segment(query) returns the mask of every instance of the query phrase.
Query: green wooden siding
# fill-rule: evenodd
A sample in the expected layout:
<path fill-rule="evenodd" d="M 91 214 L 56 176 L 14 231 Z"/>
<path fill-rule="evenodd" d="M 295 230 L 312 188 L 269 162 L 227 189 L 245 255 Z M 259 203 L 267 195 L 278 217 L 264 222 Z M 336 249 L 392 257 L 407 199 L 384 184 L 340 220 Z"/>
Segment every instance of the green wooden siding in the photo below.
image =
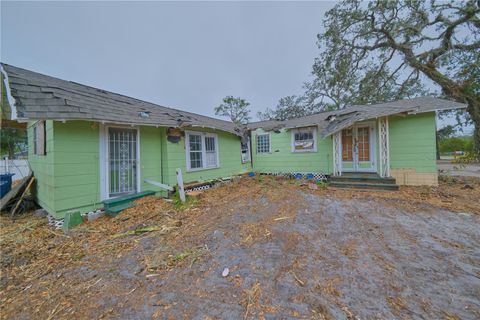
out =
<path fill-rule="evenodd" d="M 422 172 L 427 173 L 436 172 L 436 130 L 435 111 L 428 113 L 424 113 L 402 117 L 397 116 L 389 117 L 389 131 L 390 153 L 390 164 L 392 169 L 410 168 L 414 169 L 418 172 Z"/>
<path fill-rule="evenodd" d="M 143 179 L 150 179 L 159 182 L 163 182 L 162 173 L 162 138 L 165 134 L 165 128 L 145 127 L 140 127 L 140 170 L 141 184 L 140 182 L 141 191 L 150 190 L 162 193 L 163 196 L 167 193 L 163 193 L 161 188 L 145 183 Z"/>
<path fill-rule="evenodd" d="M 168 142 L 165 135 L 162 141 L 165 148 L 164 156 L 166 165 L 164 172 L 164 182 L 171 185 L 176 185 L 176 169 L 180 168 L 183 174 L 183 178 L 185 183 L 197 181 L 207 181 L 222 177 L 227 177 L 239 174 L 244 173 L 250 170 L 250 163 L 242 164 L 241 159 L 241 146 L 239 137 L 225 132 L 207 129 L 193 128 L 188 131 L 207 132 L 216 133 L 218 138 L 219 168 L 206 169 L 188 172 L 187 169 L 186 160 L 185 137 L 182 137 L 181 141 L 177 143 Z"/>
<path fill-rule="evenodd" d="M 333 149 L 331 136 L 324 139 L 321 138 L 317 129 L 317 152 L 292 152 L 291 145 L 291 130 L 282 129 L 278 134 L 272 131 L 267 131 L 270 135 L 271 149 L 271 153 L 257 153 L 256 144 L 256 134 L 266 133 L 262 129 L 258 129 L 252 132 L 252 150 L 254 171 L 266 173 L 289 172 L 314 172 L 331 173 L 333 169 L 333 164 L 332 155 Z"/>
<path fill-rule="evenodd" d="M 55 192 L 54 188 L 55 184 L 54 179 L 54 132 L 53 121 L 48 120 L 45 125 L 46 131 L 45 142 L 46 140 L 46 155 L 34 155 L 33 138 L 33 127 L 37 122 L 29 122 L 27 131 L 28 133 L 28 155 L 29 163 L 36 179 L 34 191 L 34 195 L 41 206 L 51 214 L 55 214 Z"/>
<path fill-rule="evenodd" d="M 57 218 L 63 217 L 68 210 L 80 210 L 84 212 L 101 207 L 100 190 L 100 129 L 97 123 L 85 121 L 67 121 L 67 123 L 46 121 L 46 156 L 33 155 L 33 121 L 28 126 L 29 160 L 37 180 L 35 192 L 38 203 Z M 185 136 L 177 144 L 167 141 L 166 128 L 140 127 L 140 189 L 161 192 L 160 188 L 144 183 L 144 179 L 150 179 L 174 186 L 176 182 L 176 169 L 181 167 L 185 182 L 206 181 L 252 171 L 250 163 L 241 164 L 240 138 L 226 132 L 199 128 L 192 131 L 216 133 L 218 138 L 219 167 L 188 172 L 186 162 Z M 390 117 L 390 160 L 392 169 L 409 168 L 415 169 L 419 172 L 436 172 L 435 112 L 404 117 Z M 256 135 L 265 132 L 259 129 L 252 132 L 252 154 L 254 171 L 270 173 L 281 172 L 321 172 L 330 174 L 333 168 L 332 151 L 332 137 L 322 139 L 317 131 L 317 151 L 300 153 L 291 151 L 291 131 L 284 129 L 278 133 L 270 132 L 271 152 L 266 154 L 256 154 Z"/>
<path fill-rule="evenodd" d="M 47 155 L 43 156 L 33 155 L 33 121 L 29 126 L 29 160 L 37 180 L 36 195 L 38 203 L 57 218 L 62 218 L 69 210 L 78 210 L 85 212 L 102 207 L 100 187 L 100 129 L 98 123 L 83 121 L 68 121 L 64 123 L 60 122 L 47 121 L 46 126 Z M 250 163 L 243 165 L 241 161 L 240 138 L 231 134 L 213 130 L 199 129 L 194 131 L 217 132 L 220 164 L 219 168 L 190 172 L 186 171 L 186 161 L 185 142 L 184 138 L 178 143 L 168 142 L 166 138 L 166 128 L 159 128 L 143 126 L 139 128 L 140 146 L 140 191 L 153 190 L 165 196 L 166 192 L 155 186 L 145 183 L 143 179 L 149 179 L 171 185 L 176 185 L 176 168 L 182 168 L 185 182 L 204 181 L 246 172 L 250 169 Z"/>
<path fill-rule="evenodd" d="M 54 208 L 57 215 L 63 217 L 67 211 L 75 209 L 85 212 L 101 207 L 100 193 L 99 148 L 99 124 L 85 121 L 69 121 L 64 123 L 60 122 L 54 122 L 54 138 L 55 152 L 54 156 L 55 168 L 54 182 L 55 198 L 55 203 Z"/>

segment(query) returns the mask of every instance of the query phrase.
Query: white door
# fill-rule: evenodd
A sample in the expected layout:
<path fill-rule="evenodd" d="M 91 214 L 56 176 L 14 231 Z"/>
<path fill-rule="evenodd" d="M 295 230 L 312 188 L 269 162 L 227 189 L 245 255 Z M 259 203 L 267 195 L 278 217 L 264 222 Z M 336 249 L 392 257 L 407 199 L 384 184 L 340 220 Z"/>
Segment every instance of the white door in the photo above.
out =
<path fill-rule="evenodd" d="M 342 172 L 376 172 L 375 143 L 375 125 L 372 123 L 364 123 L 362 124 L 358 124 L 346 129 L 342 130 Z"/>
<path fill-rule="evenodd" d="M 138 138 L 137 129 L 124 128 L 118 127 L 107 127 L 107 141 L 108 191 L 108 197 L 110 198 L 130 194 L 137 192 L 138 164 Z"/>

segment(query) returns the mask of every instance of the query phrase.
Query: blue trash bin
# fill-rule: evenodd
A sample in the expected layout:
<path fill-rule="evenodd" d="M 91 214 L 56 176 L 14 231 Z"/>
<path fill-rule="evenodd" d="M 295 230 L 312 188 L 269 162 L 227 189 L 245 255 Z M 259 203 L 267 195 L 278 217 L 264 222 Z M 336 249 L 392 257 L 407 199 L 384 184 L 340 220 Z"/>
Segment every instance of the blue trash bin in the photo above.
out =
<path fill-rule="evenodd" d="M 3 173 L 5 174 L 0 174 L 0 198 L 1 198 L 11 190 L 12 180 L 14 173 Z"/>

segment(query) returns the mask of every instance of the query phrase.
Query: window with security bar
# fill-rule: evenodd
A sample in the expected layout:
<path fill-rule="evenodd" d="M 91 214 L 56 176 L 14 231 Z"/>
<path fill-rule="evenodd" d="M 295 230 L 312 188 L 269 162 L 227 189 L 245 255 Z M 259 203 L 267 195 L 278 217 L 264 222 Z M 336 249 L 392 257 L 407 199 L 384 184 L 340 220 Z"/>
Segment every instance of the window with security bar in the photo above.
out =
<path fill-rule="evenodd" d="M 187 170 L 198 170 L 218 167 L 218 150 L 217 137 L 215 134 L 207 133 L 187 132 L 186 135 L 187 157 Z"/>
<path fill-rule="evenodd" d="M 270 134 L 266 133 L 267 134 L 258 134 L 256 137 L 256 149 L 257 153 L 270 153 Z"/>
<path fill-rule="evenodd" d="M 293 141 L 292 142 L 292 152 L 316 152 L 316 128 L 303 128 L 301 129 L 296 129 L 292 130 Z"/>

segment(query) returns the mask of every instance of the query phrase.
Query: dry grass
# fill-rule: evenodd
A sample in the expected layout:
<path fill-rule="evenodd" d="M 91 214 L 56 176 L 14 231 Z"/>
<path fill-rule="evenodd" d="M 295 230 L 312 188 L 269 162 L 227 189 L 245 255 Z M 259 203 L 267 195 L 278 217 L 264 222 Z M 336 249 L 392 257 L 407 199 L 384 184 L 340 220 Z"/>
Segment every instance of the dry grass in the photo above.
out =
<path fill-rule="evenodd" d="M 103 218 L 76 227 L 68 235 L 47 226 L 46 219 L 26 215 L 13 222 L 7 217 L 0 216 L 0 245 L 2 250 L 0 296 L 2 318 L 14 318 L 20 308 L 24 307 L 22 296 L 28 298 L 30 315 L 41 315 L 45 318 L 70 317 L 81 315 L 82 309 L 76 306 L 76 297 L 81 296 L 95 300 L 95 289 L 108 281 L 104 278 L 111 276 L 107 269 L 119 259 L 136 251 L 141 241 L 152 237 L 159 241 L 155 249 L 146 253 L 141 261 L 145 267 L 145 272 L 163 274 L 179 267 L 191 267 L 203 259 L 209 259 L 210 252 L 204 245 L 219 225 L 227 225 L 234 214 L 255 217 L 226 230 L 225 238 L 237 234 L 240 246 L 249 247 L 256 243 L 269 240 L 277 235 L 272 233 L 276 225 L 293 223 L 303 206 L 303 198 L 297 190 L 341 199 L 370 198 L 389 206 L 396 206 L 414 211 L 429 205 L 457 212 L 472 212 L 480 214 L 480 179 L 466 178 L 442 179 L 438 187 L 402 187 L 399 192 L 366 192 L 353 190 L 309 189 L 307 185 L 299 186 L 297 182 L 270 177 L 243 178 L 242 180 L 221 187 L 203 192 L 193 204 L 179 208 L 157 197 L 147 197 L 138 201 L 136 207 L 124 211 L 116 218 Z M 246 317 L 260 316 L 261 312 L 274 311 L 266 302 L 261 307 L 262 293 L 261 283 L 256 281 L 251 288 L 243 290 L 243 303 Z M 93 270 L 103 270 L 107 274 L 84 281 L 62 277 L 64 271 L 82 267 Z M 302 235 L 294 231 L 282 233 L 282 250 L 293 252 L 298 244 L 302 242 Z M 316 287 L 322 294 L 339 297 L 338 279 L 330 279 Z M 343 243 L 343 254 L 354 259 L 358 256 L 357 245 L 354 241 Z M 294 266 L 289 270 L 300 288 L 308 285 L 311 280 L 306 278 Z M 103 295 L 129 294 L 130 290 L 106 287 L 102 290 Z M 402 300 L 397 297 L 390 297 L 386 300 L 392 308 L 400 312 L 403 307 Z M 376 260 L 388 272 L 394 272 L 394 266 L 379 255 Z M 315 311 L 318 319 L 329 319 L 328 313 L 320 307 Z M 151 232 L 133 235 L 128 232 L 141 228 L 152 228 Z M 233 276 L 231 282 L 241 287 L 243 279 Z M 270 208 L 274 212 L 265 216 L 258 216 L 259 212 L 265 212 Z M 131 294 L 132 298 L 137 295 L 141 298 L 138 290 Z M 282 203 L 282 207 L 271 207 L 274 203 Z M 451 242 L 448 246 L 457 247 L 462 245 Z M 453 315 L 445 314 L 445 318 L 456 319 Z M 58 284 L 54 277 L 60 278 L 62 285 Z M 352 313 L 346 308 L 345 313 L 347 317 Z M 404 238 L 411 238 L 410 234 L 403 234 Z M 465 188 L 468 183 L 473 189 Z"/>

